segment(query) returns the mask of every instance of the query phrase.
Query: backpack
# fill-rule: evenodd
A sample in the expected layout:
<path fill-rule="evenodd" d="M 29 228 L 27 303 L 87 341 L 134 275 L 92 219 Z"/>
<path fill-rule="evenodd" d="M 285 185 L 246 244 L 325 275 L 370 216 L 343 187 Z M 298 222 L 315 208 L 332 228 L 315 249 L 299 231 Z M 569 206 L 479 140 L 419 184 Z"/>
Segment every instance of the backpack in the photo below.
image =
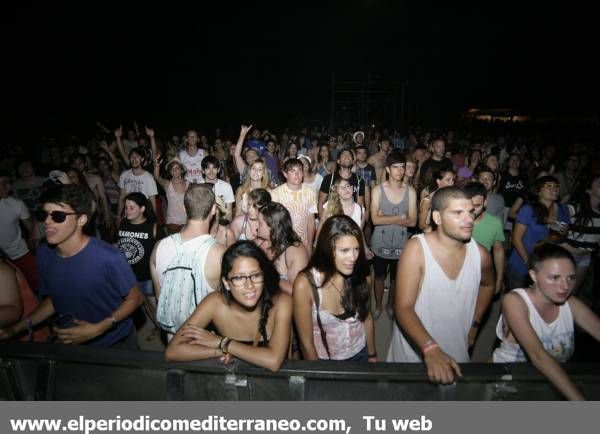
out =
<path fill-rule="evenodd" d="M 207 288 L 201 284 L 204 272 L 198 255 L 215 243 L 214 237 L 208 236 L 193 252 L 186 252 L 183 248 L 183 242 L 179 233 L 170 236 L 174 242 L 176 250 L 176 254 L 163 274 L 164 277 L 158 302 L 156 316 L 157 322 L 161 328 L 170 333 L 175 334 L 179 328 L 191 315 L 196 307 L 209 292 Z"/>

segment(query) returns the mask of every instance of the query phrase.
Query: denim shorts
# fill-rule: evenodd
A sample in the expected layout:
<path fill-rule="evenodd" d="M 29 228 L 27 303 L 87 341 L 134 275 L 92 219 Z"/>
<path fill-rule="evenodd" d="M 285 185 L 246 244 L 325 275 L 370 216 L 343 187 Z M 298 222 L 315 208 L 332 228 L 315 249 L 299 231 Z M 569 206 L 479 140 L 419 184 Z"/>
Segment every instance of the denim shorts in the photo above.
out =
<path fill-rule="evenodd" d="M 145 280 L 147 281 L 142 281 L 138 282 L 138 284 L 142 293 L 146 296 L 155 296 L 153 289 L 153 285 L 152 280 Z"/>

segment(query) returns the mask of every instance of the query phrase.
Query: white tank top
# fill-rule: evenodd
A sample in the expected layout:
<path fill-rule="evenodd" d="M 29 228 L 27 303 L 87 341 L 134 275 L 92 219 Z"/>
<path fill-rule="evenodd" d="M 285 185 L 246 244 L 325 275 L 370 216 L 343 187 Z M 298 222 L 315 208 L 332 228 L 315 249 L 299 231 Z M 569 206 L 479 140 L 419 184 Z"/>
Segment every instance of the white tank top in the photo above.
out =
<path fill-rule="evenodd" d="M 415 305 L 415 311 L 425 329 L 439 345 L 443 351 L 460 363 L 469 362 L 468 347 L 468 334 L 473 318 L 476 302 L 481 280 L 481 258 L 477 243 L 472 238 L 466 245 L 466 252 L 463 265 L 456 279 L 450 280 L 434 257 L 430 250 L 424 234 L 420 234 L 415 237 L 420 241 L 424 257 L 424 272 L 423 281 Z M 389 362 L 413 363 L 422 362 L 420 353 L 415 352 L 409 340 L 394 322 L 393 333 L 387 360 Z"/>
<path fill-rule="evenodd" d="M 525 302 L 529 312 L 529 320 L 532 327 L 536 333 L 546 351 L 555 359 L 560 363 L 568 361 L 573 354 L 574 350 L 574 322 L 570 306 L 568 301 L 559 307 L 559 313 L 556 319 L 552 323 L 548 323 L 542 318 L 530 299 L 526 290 L 521 288 L 513 289 Z M 500 316 L 496 329 L 496 335 L 502 341 L 500 346 L 493 352 L 493 363 L 501 363 L 525 362 L 528 360 L 526 354 L 519 344 L 507 341 L 504 332 L 503 317 Z"/>

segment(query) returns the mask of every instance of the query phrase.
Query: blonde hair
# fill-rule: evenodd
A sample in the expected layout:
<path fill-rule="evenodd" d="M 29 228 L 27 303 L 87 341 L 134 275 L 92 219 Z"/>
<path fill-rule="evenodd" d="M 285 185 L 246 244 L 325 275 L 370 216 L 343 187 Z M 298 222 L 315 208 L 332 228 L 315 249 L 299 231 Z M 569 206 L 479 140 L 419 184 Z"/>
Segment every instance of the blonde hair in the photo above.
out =
<path fill-rule="evenodd" d="M 348 181 L 341 178 L 334 182 L 330 191 L 327 202 L 323 218 L 324 221 L 330 217 L 335 215 L 339 215 L 344 214 L 343 206 L 342 205 L 339 194 L 339 187 L 342 181 Z"/>
<path fill-rule="evenodd" d="M 263 164 L 263 174 L 260 187 L 255 188 L 262 188 L 267 189 L 269 184 L 270 178 L 270 174 L 268 169 L 264 160 L 259 158 L 247 166 L 247 174 L 246 178 L 243 183 L 238 189 L 239 193 L 239 197 L 242 197 L 244 193 L 248 193 L 252 190 L 250 172 L 253 167 L 257 164 Z"/>

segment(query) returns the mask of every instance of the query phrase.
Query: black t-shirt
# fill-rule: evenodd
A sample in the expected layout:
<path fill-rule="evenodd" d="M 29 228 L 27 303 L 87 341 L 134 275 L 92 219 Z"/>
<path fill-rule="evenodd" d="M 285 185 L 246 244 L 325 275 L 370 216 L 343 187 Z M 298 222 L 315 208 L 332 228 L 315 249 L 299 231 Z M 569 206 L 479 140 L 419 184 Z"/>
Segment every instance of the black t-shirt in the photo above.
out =
<path fill-rule="evenodd" d="M 353 196 L 355 201 L 357 201 L 359 196 L 364 196 L 365 185 L 363 180 L 359 179 L 355 173 L 351 174 L 350 178 L 346 178 L 349 184 L 353 186 Z M 336 181 L 341 178 L 341 177 L 337 171 L 332 174 L 326 175 L 321 184 L 320 191 L 321 192 L 329 195 L 331 188 Z"/>
<path fill-rule="evenodd" d="M 501 176 L 498 192 L 504 197 L 505 205 L 507 207 L 511 207 L 519 196 L 524 199 L 527 192 L 528 180 L 526 176 L 521 174 L 514 176 L 508 172 L 504 172 Z"/>

